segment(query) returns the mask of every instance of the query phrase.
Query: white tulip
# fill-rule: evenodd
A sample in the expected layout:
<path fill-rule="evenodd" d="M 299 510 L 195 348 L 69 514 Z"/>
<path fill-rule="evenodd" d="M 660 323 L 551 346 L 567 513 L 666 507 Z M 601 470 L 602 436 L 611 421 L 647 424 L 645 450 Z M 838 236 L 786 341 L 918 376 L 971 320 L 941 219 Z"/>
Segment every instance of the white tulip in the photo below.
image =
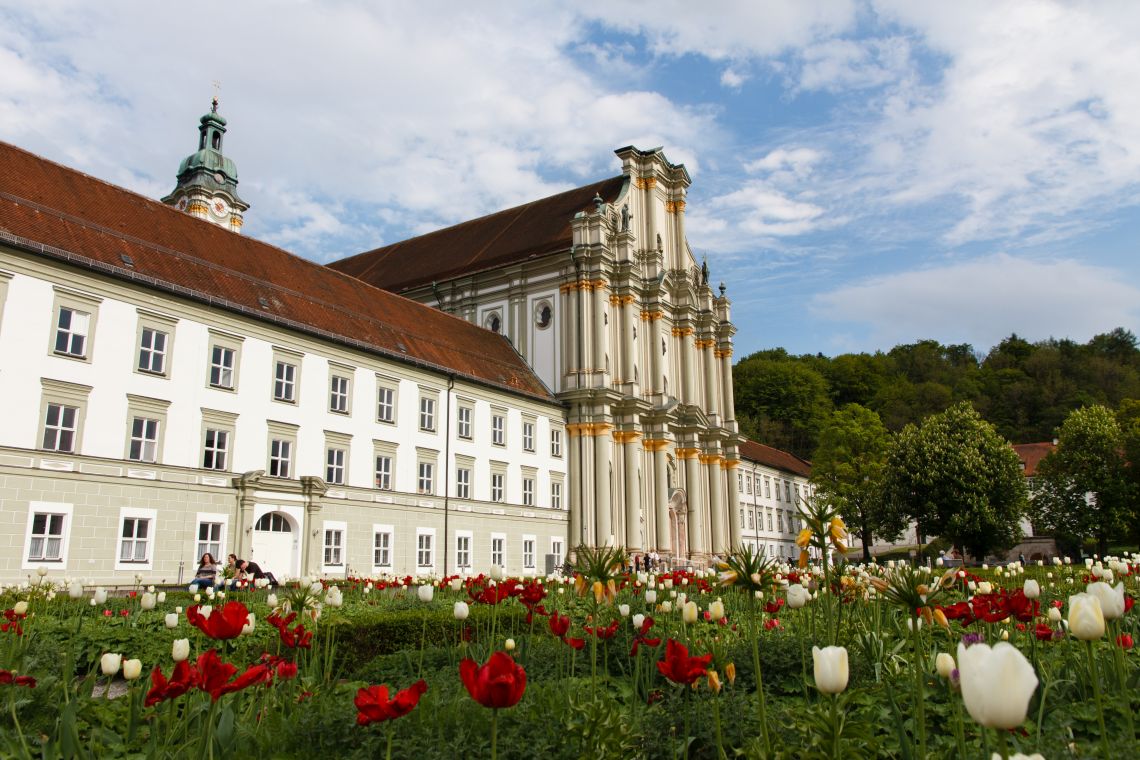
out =
<path fill-rule="evenodd" d="M 504 646 L 506 651 L 513 651 L 516 646 L 516 641 L 512 638 L 507 638 Z"/>
<path fill-rule="evenodd" d="M 240 635 L 245 635 L 249 634 L 253 632 L 255 628 L 255 617 L 254 613 L 248 613 L 247 621 L 243 627 Z"/>
<path fill-rule="evenodd" d="M 810 596 L 806 588 L 800 584 L 790 584 L 787 589 L 787 604 L 789 608 L 794 609 L 802 608 L 807 602 Z"/>
<path fill-rule="evenodd" d="M 168 629 L 172 629 L 177 627 L 179 623 L 179 617 L 177 613 L 170 612 L 166 614 L 164 619 L 165 625 Z"/>
<path fill-rule="evenodd" d="M 69 584 L 68 594 L 71 599 L 78 599 L 82 597 L 84 593 L 84 589 L 82 583 L 78 581 L 74 581 Z"/>
<path fill-rule="evenodd" d="M 454 603 L 454 608 L 453 612 L 455 619 L 462 621 L 468 618 L 470 611 L 468 603 L 463 601 L 458 601 Z"/>
<path fill-rule="evenodd" d="M 186 660 L 189 656 L 189 640 L 185 638 L 174 640 L 172 646 L 172 658 L 174 662 L 180 662 Z"/>
<path fill-rule="evenodd" d="M 152 610 L 155 608 L 157 602 L 155 594 L 146 591 L 140 598 L 140 608 L 147 611 Z"/>
<path fill-rule="evenodd" d="M 101 672 L 107 676 L 114 676 L 120 669 L 122 661 L 122 655 L 115 653 L 106 653 L 102 655 L 100 662 Z"/>
<path fill-rule="evenodd" d="M 623 617 L 628 617 L 630 613 L 630 608 L 628 604 L 622 604 L 618 606 L 619 614 Z"/>
<path fill-rule="evenodd" d="M 848 684 L 849 674 L 848 652 L 844 647 L 830 646 L 822 649 L 813 646 L 812 652 L 813 656 L 814 674 L 817 689 L 823 694 L 838 694 L 845 690 Z"/>
<path fill-rule="evenodd" d="M 1068 623 L 1071 633 L 1078 639 L 1088 641 L 1101 639 L 1105 632 L 1105 620 L 1099 598 L 1093 594 L 1079 593 L 1069 597 L 1069 612 Z"/>
<path fill-rule="evenodd" d="M 501 581 L 505 576 L 502 566 L 495 564 L 490 567 L 488 574 L 492 580 Z"/>
<path fill-rule="evenodd" d="M 427 602 L 431 602 L 434 594 L 434 586 L 427 584 L 418 586 L 417 594 L 420 601 Z"/>
<path fill-rule="evenodd" d="M 953 656 L 945 652 L 940 652 L 936 658 L 936 669 L 938 673 L 942 678 L 947 679 L 951 677 L 952 673 L 956 666 Z"/>
<path fill-rule="evenodd" d="M 268 595 L 266 600 L 267 604 L 270 608 L 276 608 L 278 605 L 278 598 L 276 594 L 270 594 Z"/>
<path fill-rule="evenodd" d="M 452 592 L 458 592 L 462 589 L 463 581 L 461 577 L 455 577 L 450 582 L 450 588 Z"/>
<path fill-rule="evenodd" d="M 1026 579 L 1023 585 L 1023 592 L 1026 598 L 1031 599 L 1036 599 L 1040 597 L 1041 590 L 1038 581 L 1031 579 Z"/>
<path fill-rule="evenodd" d="M 1123 581 L 1114 588 L 1105 582 L 1094 582 L 1087 587 L 1087 592 L 1099 600 L 1102 612 L 1105 620 L 1114 620 L 1122 616 L 1125 610 L 1124 587 Z"/>
<path fill-rule="evenodd" d="M 975 644 L 969 647 L 959 643 L 957 659 L 963 700 L 971 717 L 982 726 L 1004 729 L 1015 729 L 1025 721 L 1029 703 L 1038 684 L 1038 679 L 1031 664 L 1016 647 L 1001 641 L 992 648 L 985 644 Z"/>
<path fill-rule="evenodd" d="M 25 600 L 20 600 L 13 605 L 12 611 L 17 615 L 26 615 L 28 610 L 28 602 Z"/>
<path fill-rule="evenodd" d="M 632 622 L 633 626 L 636 630 L 640 630 L 644 623 L 645 615 L 639 613 L 632 616 Z"/>
<path fill-rule="evenodd" d="M 713 621 L 718 621 L 725 617 L 725 612 L 724 605 L 720 598 L 718 598 L 709 604 L 708 610 Z"/>
<path fill-rule="evenodd" d="M 992 593 L 992 584 L 987 581 L 983 581 L 977 584 L 977 593 L 984 595 L 988 595 Z"/>
<path fill-rule="evenodd" d="M 645 600 L 648 604 L 652 604 L 656 603 L 657 599 L 657 594 L 656 590 L 652 589 L 647 589 L 645 593 Z"/>
<path fill-rule="evenodd" d="M 159 591 L 157 595 L 156 599 L 159 604 L 165 603 L 166 599 L 166 591 Z"/>
<path fill-rule="evenodd" d="M 668 600 L 664 600 L 660 605 L 661 611 L 667 613 L 672 611 L 672 603 Z"/>
<path fill-rule="evenodd" d="M 107 591 L 102 587 L 97 587 L 93 593 L 93 599 L 98 606 L 106 603 L 108 596 Z"/>
<path fill-rule="evenodd" d="M 142 669 L 142 664 L 140 659 L 130 659 L 123 661 L 122 666 L 123 678 L 129 681 L 137 679 L 141 675 Z"/>
<path fill-rule="evenodd" d="M 1051 623 L 1055 624 L 1061 622 L 1062 618 L 1061 612 L 1058 608 L 1054 607 L 1050 607 L 1048 614 L 1048 619 Z"/>
<path fill-rule="evenodd" d="M 698 609 L 696 603 L 691 601 L 689 601 L 684 603 L 682 610 L 682 618 L 684 623 L 689 624 L 696 623 L 698 616 Z"/>

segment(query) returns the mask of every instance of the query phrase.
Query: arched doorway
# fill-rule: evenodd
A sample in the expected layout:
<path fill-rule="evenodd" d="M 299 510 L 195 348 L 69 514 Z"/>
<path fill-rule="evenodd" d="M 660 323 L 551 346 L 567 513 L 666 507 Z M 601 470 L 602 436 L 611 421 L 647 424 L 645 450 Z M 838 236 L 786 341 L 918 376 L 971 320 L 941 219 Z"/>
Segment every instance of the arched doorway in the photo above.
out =
<path fill-rule="evenodd" d="M 687 515 L 688 509 L 686 493 L 681 488 L 672 492 L 669 502 L 669 524 L 674 557 L 680 559 L 688 559 L 687 529 Z"/>
<path fill-rule="evenodd" d="M 252 558 L 265 571 L 273 573 L 279 578 L 293 577 L 297 575 L 297 565 L 296 561 L 300 535 L 300 531 L 293 518 L 284 512 L 271 511 L 265 513 L 254 523 L 251 547 Z"/>

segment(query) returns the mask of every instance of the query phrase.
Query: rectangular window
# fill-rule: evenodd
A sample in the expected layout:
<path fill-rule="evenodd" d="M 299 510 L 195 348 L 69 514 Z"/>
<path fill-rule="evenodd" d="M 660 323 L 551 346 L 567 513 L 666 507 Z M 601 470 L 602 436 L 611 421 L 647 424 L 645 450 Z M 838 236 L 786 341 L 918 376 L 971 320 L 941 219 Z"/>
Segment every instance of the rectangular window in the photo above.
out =
<path fill-rule="evenodd" d="M 557 571 L 561 567 L 563 559 L 563 543 L 561 539 L 554 538 L 551 542 L 551 553 L 554 559 L 554 566 Z"/>
<path fill-rule="evenodd" d="M 345 484 L 345 467 L 346 451 L 341 448 L 328 448 L 326 460 L 326 481 L 331 484 Z"/>
<path fill-rule="evenodd" d="M 551 482 L 551 509 L 561 509 L 562 507 L 561 501 L 562 501 L 562 482 Z"/>
<path fill-rule="evenodd" d="M 505 493 L 504 483 L 505 481 L 505 475 L 501 473 L 492 473 L 491 478 L 491 502 L 503 502 Z"/>
<path fill-rule="evenodd" d="M 755 528 L 755 513 L 750 509 L 748 512 L 748 528 L 751 530 Z"/>
<path fill-rule="evenodd" d="M 738 473 L 738 492 L 743 494 L 744 490 L 744 477 L 742 473 Z"/>
<path fill-rule="evenodd" d="M 392 541 L 392 533 L 389 531 L 376 531 L 374 535 L 373 558 L 373 565 L 376 567 L 390 567 L 392 563 L 391 557 Z"/>
<path fill-rule="evenodd" d="M 382 490 L 392 490 L 392 458 L 387 455 L 377 455 L 375 458 L 375 488 Z"/>
<path fill-rule="evenodd" d="M 775 482 L 775 499 L 777 502 L 781 501 L 780 482 L 778 478 Z"/>
<path fill-rule="evenodd" d="M 343 414 L 349 414 L 350 384 L 350 377 L 339 375 L 333 375 L 330 379 L 330 390 L 329 411 L 334 413 Z"/>
<path fill-rule="evenodd" d="M 417 538 L 417 566 L 420 568 L 430 568 L 434 566 L 433 553 L 433 535 L 429 533 L 418 533 Z"/>
<path fill-rule="evenodd" d="M 165 374 L 168 333 L 144 326 L 141 331 L 138 361 L 137 367 L 139 371 L 158 375 Z"/>
<path fill-rule="evenodd" d="M 232 348 L 214 344 L 211 351 L 209 382 L 211 387 L 230 390 L 234 389 L 234 374 L 236 351 Z"/>
<path fill-rule="evenodd" d="M 422 461 L 418 463 L 418 479 L 417 483 L 418 493 L 422 494 L 429 495 L 434 493 L 434 463 Z"/>
<path fill-rule="evenodd" d="M 551 456 L 554 457 L 562 457 L 562 430 L 558 428 L 551 428 L 550 438 Z"/>
<path fill-rule="evenodd" d="M 119 552 L 119 563 L 147 563 L 148 554 L 150 529 L 150 520 L 143 518 L 133 518 L 129 517 L 123 519 Z"/>
<path fill-rule="evenodd" d="M 524 422 L 522 427 L 523 445 L 523 450 L 530 452 L 534 452 L 534 423 L 528 422 Z"/>
<path fill-rule="evenodd" d="M 772 514 L 768 512 L 767 517 L 767 529 L 769 532 L 773 531 L 773 525 Z"/>
<path fill-rule="evenodd" d="M 753 491 L 753 483 L 751 475 L 747 475 L 745 480 L 746 486 L 746 493 L 751 495 Z"/>
<path fill-rule="evenodd" d="M 456 535 L 456 564 L 457 568 L 462 568 L 469 569 L 471 565 L 471 536 L 467 535 Z"/>
<path fill-rule="evenodd" d="M 457 468 L 456 473 L 456 498 L 466 499 L 470 498 L 470 484 L 471 470 L 468 468 Z"/>
<path fill-rule="evenodd" d="M 744 510 L 742 509 L 741 508 L 739 516 L 740 520 L 740 527 L 743 529 L 745 526 L 745 521 Z"/>
<path fill-rule="evenodd" d="M 290 403 L 296 403 L 296 381 L 297 365 L 278 360 L 275 364 L 275 375 L 273 396 L 274 400 Z"/>
<path fill-rule="evenodd" d="M 290 477 L 292 445 L 292 441 L 274 438 L 270 443 L 270 450 L 269 473 L 272 477 L 286 478 Z"/>
<path fill-rule="evenodd" d="M 217 560 L 222 554 L 222 537 L 223 523 L 217 522 L 199 522 L 195 559 L 201 558 L 204 554 L 208 553 Z"/>
<path fill-rule="evenodd" d="M 420 402 L 419 425 L 420 430 L 427 431 L 435 431 L 435 399 L 425 397 L 421 397 Z"/>
<path fill-rule="evenodd" d="M 785 488 L 785 495 L 786 499 L 785 499 L 788 503 L 792 503 L 791 490 L 791 483 L 786 480 L 784 484 Z"/>
<path fill-rule="evenodd" d="M 471 430 L 472 410 L 470 407 L 460 406 L 457 410 L 457 434 L 460 438 L 469 439 L 473 436 Z"/>
<path fill-rule="evenodd" d="M 764 494 L 765 498 L 771 498 L 770 487 L 770 480 L 767 476 L 764 479 L 764 489 L 765 493 Z"/>
<path fill-rule="evenodd" d="M 58 403 L 48 403 L 42 441 L 42 449 L 67 453 L 75 453 L 75 447 L 78 429 L 79 408 Z"/>
<path fill-rule="evenodd" d="M 157 461 L 160 420 L 137 416 L 133 418 L 128 458 L 133 461 L 153 463 Z"/>
<path fill-rule="evenodd" d="M 60 306 L 58 310 L 54 351 L 58 354 L 85 359 L 87 355 L 87 342 L 90 324 L 90 314 L 67 306 Z"/>
<path fill-rule="evenodd" d="M 493 535 L 491 541 L 491 563 L 493 566 L 504 567 L 504 556 L 505 536 L 497 535 Z"/>
<path fill-rule="evenodd" d="M 223 429 L 208 428 L 205 431 L 205 437 L 203 451 L 203 469 L 226 470 L 230 436 L 230 431 Z"/>
<path fill-rule="evenodd" d="M 522 502 L 524 506 L 534 506 L 534 494 L 535 480 L 532 478 L 523 478 L 522 485 Z"/>
<path fill-rule="evenodd" d="M 784 523 L 783 512 L 777 512 L 777 528 L 780 533 L 784 532 Z"/>
<path fill-rule="evenodd" d="M 492 444 L 500 446 L 505 445 L 505 417 L 501 415 L 492 415 Z"/>
<path fill-rule="evenodd" d="M 32 523 L 28 557 L 28 561 L 57 562 L 61 561 L 64 535 L 65 514 L 34 512 L 32 518 Z"/>
<path fill-rule="evenodd" d="M 524 537 L 523 544 L 523 563 L 524 569 L 534 570 L 535 565 L 535 539 L 532 537 Z"/>
<path fill-rule="evenodd" d="M 394 405 L 395 392 L 393 388 L 380 386 L 377 392 L 377 421 L 382 422 L 390 423 L 394 422 L 394 418 L 395 404 Z"/>
<path fill-rule="evenodd" d="M 324 559 L 323 564 L 326 566 L 340 566 L 343 564 L 342 557 L 342 551 L 343 531 L 339 529 L 326 529 L 324 532 Z"/>

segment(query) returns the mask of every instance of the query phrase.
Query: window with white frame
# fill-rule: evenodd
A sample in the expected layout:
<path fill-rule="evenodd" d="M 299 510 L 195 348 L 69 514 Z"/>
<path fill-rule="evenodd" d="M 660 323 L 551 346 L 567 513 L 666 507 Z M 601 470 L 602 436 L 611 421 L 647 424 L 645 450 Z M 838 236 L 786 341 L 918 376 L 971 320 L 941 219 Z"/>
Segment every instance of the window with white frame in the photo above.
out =
<path fill-rule="evenodd" d="M 61 562 L 63 557 L 63 546 L 65 534 L 65 526 L 67 515 L 63 513 L 37 511 L 32 513 L 30 538 L 28 544 L 28 552 L 27 559 L 31 562 Z"/>
<path fill-rule="evenodd" d="M 119 563 L 147 563 L 149 559 L 151 532 L 151 520 L 146 517 L 123 517 L 121 527 L 118 559 Z"/>
<path fill-rule="evenodd" d="M 523 564 L 524 570 L 534 570 L 535 566 L 535 536 L 524 536 L 522 542 Z"/>
<path fill-rule="evenodd" d="M 743 529 L 745 526 L 745 519 L 744 510 L 741 508 L 739 512 L 740 526 Z"/>
<path fill-rule="evenodd" d="M 338 414 L 350 414 L 351 380 L 349 373 L 330 375 L 329 411 Z"/>
<path fill-rule="evenodd" d="M 296 403 L 296 396 L 297 364 L 278 359 L 275 363 L 273 400 L 289 403 Z"/>
<path fill-rule="evenodd" d="M 224 523 L 220 521 L 207 521 L 199 519 L 198 526 L 195 558 L 199 559 L 208 552 L 216 561 L 222 556 Z"/>
<path fill-rule="evenodd" d="M 467 465 L 457 466 L 456 473 L 456 497 L 462 499 L 470 499 L 471 468 Z"/>
<path fill-rule="evenodd" d="M 532 477 L 524 477 L 522 481 L 522 502 L 524 506 L 534 506 L 535 479 Z"/>
<path fill-rule="evenodd" d="M 152 463 L 157 462 L 160 420 L 151 418 L 135 416 L 132 419 L 131 432 L 128 450 L 128 460 Z"/>
<path fill-rule="evenodd" d="M 767 475 L 764 478 L 764 494 L 765 498 L 771 498 L 770 485 L 770 479 Z"/>
<path fill-rule="evenodd" d="M 417 529 L 417 566 L 420 570 L 434 568 L 434 556 L 433 552 L 434 534 L 434 530 L 428 529 Z"/>
<path fill-rule="evenodd" d="M 202 465 L 204 469 L 223 471 L 229 469 L 229 454 L 232 450 L 237 414 L 202 408 L 202 415 Z"/>
<path fill-rule="evenodd" d="M 499 446 L 505 445 L 505 416 L 495 413 L 492 417 L 492 444 Z"/>
<path fill-rule="evenodd" d="M 326 450 L 326 481 L 331 484 L 343 485 L 346 481 L 345 475 L 346 459 L 346 449 L 337 447 L 331 447 Z"/>
<path fill-rule="evenodd" d="M 744 490 L 744 477 L 742 473 L 738 473 L 738 492 L 743 494 Z"/>
<path fill-rule="evenodd" d="M 746 475 L 745 483 L 746 487 L 746 493 L 750 495 L 753 493 L 753 483 L 751 474 Z"/>
<path fill-rule="evenodd" d="M 292 457 L 292 450 L 293 442 L 287 439 L 279 438 L 271 438 L 269 453 L 269 474 L 274 477 L 285 478 L 290 477 Z"/>
<path fill-rule="evenodd" d="M 78 358 L 86 358 L 91 317 L 90 313 L 68 306 L 60 306 L 57 315 L 54 350 L 55 354 Z"/>
<path fill-rule="evenodd" d="M 376 488 L 382 490 L 392 490 L 392 481 L 393 459 L 391 455 L 379 453 L 375 455 L 375 461 L 374 480 Z"/>
<path fill-rule="evenodd" d="M 83 422 L 91 388 L 90 386 L 42 378 L 41 427 L 39 438 L 41 449 L 63 453 L 80 453 Z"/>
<path fill-rule="evenodd" d="M 785 488 L 785 495 L 786 499 L 785 499 L 788 503 L 792 503 L 791 490 L 791 483 L 786 480 L 784 484 Z"/>
<path fill-rule="evenodd" d="M 552 428 L 550 432 L 550 452 L 552 457 L 562 457 L 562 428 Z"/>
<path fill-rule="evenodd" d="M 434 494 L 434 463 L 422 460 L 418 462 L 417 483 L 417 487 L 418 493 L 426 495 Z"/>
<path fill-rule="evenodd" d="M 559 481 L 551 481 L 551 509 L 562 509 L 562 483 Z"/>
<path fill-rule="evenodd" d="M 551 553 L 553 556 L 556 572 L 561 566 L 563 561 L 563 542 L 561 538 L 555 538 L 557 537 L 551 539 Z"/>
<path fill-rule="evenodd" d="M 140 372 L 159 375 L 165 374 L 167 353 L 168 333 L 151 327 L 142 327 L 140 332 L 138 360 L 136 367 Z"/>
<path fill-rule="evenodd" d="M 472 407 L 461 405 L 457 407 L 457 436 L 464 439 L 472 439 L 472 416 L 473 412 Z"/>
<path fill-rule="evenodd" d="M 436 399 L 425 396 L 421 396 L 420 400 L 419 415 L 419 430 L 435 432 L 435 415 Z"/>
<path fill-rule="evenodd" d="M 505 559 L 504 550 L 506 539 L 505 534 L 495 534 L 493 533 L 491 537 L 491 566 L 505 567 Z"/>
<path fill-rule="evenodd" d="M 524 421 L 522 427 L 522 436 L 523 448 L 525 451 L 532 452 L 535 450 L 534 437 L 534 433 L 535 423 L 528 421 Z"/>
<path fill-rule="evenodd" d="M 472 563 L 471 541 L 473 536 L 468 532 L 457 531 L 456 535 L 455 556 L 455 564 L 457 569 L 470 570 Z"/>
<path fill-rule="evenodd" d="M 323 564 L 326 566 L 338 567 L 343 565 L 343 551 L 344 529 L 340 527 L 327 527 L 324 531 L 323 558 Z"/>
<path fill-rule="evenodd" d="M 777 502 L 781 501 L 781 496 L 780 483 L 779 479 L 776 479 L 775 484 L 775 499 Z"/>
<path fill-rule="evenodd" d="M 505 474 L 500 472 L 493 472 L 491 475 L 491 502 L 503 502 L 505 498 Z"/>
<path fill-rule="evenodd" d="M 773 521 L 771 512 L 767 512 L 767 529 L 769 532 L 773 531 Z"/>
<path fill-rule="evenodd" d="M 373 541 L 373 567 L 378 569 L 383 568 L 391 568 L 392 564 L 393 532 L 392 526 L 374 526 Z"/>
<path fill-rule="evenodd" d="M 379 384 L 377 392 L 377 422 L 393 423 L 395 420 L 395 391 L 394 387 Z"/>
<path fill-rule="evenodd" d="M 233 390 L 234 386 L 234 373 L 236 361 L 236 349 L 220 345 L 211 346 L 209 381 L 210 387 Z"/>

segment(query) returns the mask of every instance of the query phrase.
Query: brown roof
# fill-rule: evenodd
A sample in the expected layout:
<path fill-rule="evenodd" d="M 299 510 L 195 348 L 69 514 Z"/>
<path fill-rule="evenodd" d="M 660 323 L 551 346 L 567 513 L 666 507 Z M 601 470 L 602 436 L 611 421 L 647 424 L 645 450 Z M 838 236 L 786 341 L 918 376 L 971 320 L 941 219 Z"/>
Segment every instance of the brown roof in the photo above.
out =
<path fill-rule="evenodd" d="M 1056 445 L 1051 442 L 1041 442 L 1043 443 L 1012 444 L 1023 465 L 1023 473 L 1027 478 L 1035 475 L 1037 467 L 1041 460 L 1055 449 Z"/>
<path fill-rule="evenodd" d="M 748 440 L 744 440 L 738 448 L 743 459 L 802 476 L 806 478 L 811 476 L 811 463 L 792 454 L 767 445 Z"/>
<path fill-rule="evenodd" d="M 363 280 L 377 287 L 396 292 L 569 249 L 572 243 L 571 220 L 577 212 L 594 208 L 594 197 L 599 195 L 607 202 L 613 202 L 620 194 L 627 180 L 623 175 L 552 196 L 334 262 L 329 267 Z"/>
<path fill-rule="evenodd" d="M 0 233 L 4 241 L 27 250 L 142 284 L 399 360 L 457 374 L 482 383 L 549 400 L 553 396 L 504 337 L 444 313 L 381 290 L 280 249 L 200 220 L 163 204 L 47 160 L 0 141 Z"/>

